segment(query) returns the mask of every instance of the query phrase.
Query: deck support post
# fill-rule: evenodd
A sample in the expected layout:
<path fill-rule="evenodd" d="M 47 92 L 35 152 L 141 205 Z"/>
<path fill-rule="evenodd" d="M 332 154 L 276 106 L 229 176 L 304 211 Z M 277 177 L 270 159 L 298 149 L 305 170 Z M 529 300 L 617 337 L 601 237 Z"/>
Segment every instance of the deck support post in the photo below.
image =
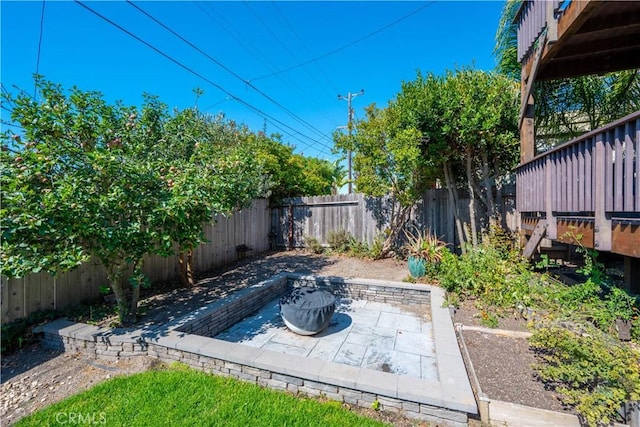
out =
<path fill-rule="evenodd" d="M 594 205 L 595 209 L 594 228 L 594 248 L 599 251 L 610 251 L 612 247 L 612 227 L 611 220 L 606 213 L 606 190 L 605 186 L 606 180 L 606 162 L 604 134 L 600 133 L 595 137 L 594 162 L 593 182 L 595 183 Z"/>
<path fill-rule="evenodd" d="M 624 269 L 625 289 L 631 293 L 636 294 L 640 294 L 640 259 L 628 256 L 624 256 Z"/>
<path fill-rule="evenodd" d="M 552 156 L 547 156 L 545 162 L 545 169 L 544 173 L 545 185 L 544 202 L 546 214 L 546 238 L 553 240 L 557 239 L 557 220 L 554 214 L 552 193 L 552 183 L 554 176 Z"/>

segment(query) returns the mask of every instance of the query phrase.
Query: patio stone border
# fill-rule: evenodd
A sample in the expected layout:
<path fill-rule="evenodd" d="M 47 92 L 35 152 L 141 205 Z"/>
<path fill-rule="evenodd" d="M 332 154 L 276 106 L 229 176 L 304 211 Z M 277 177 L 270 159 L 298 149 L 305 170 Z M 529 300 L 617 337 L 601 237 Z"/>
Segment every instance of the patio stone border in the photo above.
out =
<path fill-rule="evenodd" d="M 51 348 L 84 353 L 91 358 L 114 360 L 142 355 L 154 357 L 165 362 L 179 361 L 197 369 L 226 376 L 231 376 L 267 387 L 314 396 L 322 396 L 351 404 L 370 408 L 376 400 L 382 409 L 399 411 L 408 417 L 456 427 L 468 425 L 468 417 L 477 417 L 478 410 L 457 341 L 452 320 L 448 308 L 444 306 L 444 290 L 428 285 L 365 279 L 349 279 L 333 277 L 282 273 L 269 279 L 236 292 L 160 327 L 151 328 L 145 327 L 133 330 L 103 328 L 60 319 L 38 328 L 44 335 L 44 344 Z M 415 305 L 430 304 L 439 380 L 429 380 L 383 372 L 280 353 L 216 339 L 212 337 L 294 286 L 320 286 L 339 296 L 383 302 Z"/>

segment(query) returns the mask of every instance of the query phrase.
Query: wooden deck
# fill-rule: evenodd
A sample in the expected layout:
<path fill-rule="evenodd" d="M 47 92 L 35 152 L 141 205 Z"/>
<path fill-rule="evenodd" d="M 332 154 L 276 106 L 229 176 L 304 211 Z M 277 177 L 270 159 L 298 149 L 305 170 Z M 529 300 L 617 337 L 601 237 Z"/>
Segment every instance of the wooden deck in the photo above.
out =
<path fill-rule="evenodd" d="M 523 2 L 514 22 L 518 25 L 518 58 L 522 67 L 521 79 L 522 103 L 520 114 L 521 148 L 521 163 L 517 170 L 517 209 L 521 216 L 522 231 L 531 237 L 524 252 L 530 254 L 543 237 L 566 243 L 575 243 L 575 236 L 581 236 L 581 243 L 588 247 L 625 256 L 625 280 L 632 290 L 640 293 L 640 110 L 539 155 L 535 155 L 535 144 L 533 87 L 536 81 L 557 79 L 640 68 L 640 1 L 566 0 L 528 0 Z"/>
<path fill-rule="evenodd" d="M 595 130 L 535 157 L 530 161 L 520 165 L 517 170 L 517 210 L 522 214 L 525 233 L 530 234 L 539 219 L 546 219 L 546 237 L 560 242 L 576 243 L 570 232 L 582 235 L 582 245 L 640 259 L 640 111 L 608 125 Z"/>
<path fill-rule="evenodd" d="M 535 79 L 540 80 L 548 80 L 629 69 L 640 68 L 640 1 L 629 1 L 575 0 L 571 1 L 547 0 L 524 1 L 516 19 L 518 26 L 518 59 L 523 67 L 523 74 L 528 78 L 532 70 L 535 48 L 541 35 L 545 35 L 548 43 L 544 45 Z"/>

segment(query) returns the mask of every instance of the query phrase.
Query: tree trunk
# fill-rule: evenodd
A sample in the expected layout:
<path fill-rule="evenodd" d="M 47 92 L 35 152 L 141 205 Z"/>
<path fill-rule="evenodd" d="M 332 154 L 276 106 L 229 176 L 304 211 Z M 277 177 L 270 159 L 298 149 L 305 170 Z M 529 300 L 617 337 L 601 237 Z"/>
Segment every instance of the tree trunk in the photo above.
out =
<path fill-rule="evenodd" d="M 483 179 L 485 190 L 485 198 L 487 206 L 490 227 L 493 227 L 496 223 L 496 211 L 493 196 L 491 177 L 489 173 L 489 169 L 488 156 L 486 150 L 483 150 L 482 155 L 482 169 Z"/>
<path fill-rule="evenodd" d="M 475 194 L 473 182 L 472 155 L 472 150 L 470 146 L 468 146 L 466 152 L 466 168 L 468 184 L 469 198 L 469 212 L 470 218 L 471 238 L 472 244 L 475 248 L 477 245 L 477 230 L 476 223 L 475 200 Z"/>
<path fill-rule="evenodd" d="M 132 289 L 132 292 L 129 312 L 125 320 L 127 323 L 132 324 L 136 322 L 137 318 L 137 308 L 140 295 L 140 291 L 141 283 L 143 279 L 142 271 L 142 262 L 138 263 L 134 268 L 133 274 L 130 281 Z"/>
<path fill-rule="evenodd" d="M 448 162 L 444 162 L 443 169 L 444 167 L 445 184 L 449 194 L 449 200 L 450 208 L 453 214 L 457 232 L 460 242 L 461 253 L 465 253 L 466 251 L 465 245 L 466 241 L 464 232 L 457 206 L 458 204 L 458 196 L 450 165 Z"/>
<path fill-rule="evenodd" d="M 180 251 L 179 257 L 179 261 L 181 277 L 182 283 L 184 287 L 192 288 L 195 284 L 192 265 L 193 251 L 192 249 L 189 249 L 185 251 Z"/>
<path fill-rule="evenodd" d="M 399 234 L 406 224 L 410 215 L 411 209 L 413 207 L 404 207 L 400 206 L 396 208 L 396 204 L 394 201 L 393 205 L 392 214 L 390 223 L 389 232 L 383 244 L 381 253 L 381 257 L 386 257 L 392 250 Z"/>
<path fill-rule="evenodd" d="M 122 268 L 120 263 L 114 263 L 114 264 L 106 266 L 107 272 L 107 279 L 111 288 L 113 291 L 115 296 L 119 320 L 122 325 L 125 321 L 128 314 L 129 308 L 125 292 L 124 291 L 121 280 L 122 276 Z"/>
<path fill-rule="evenodd" d="M 504 203 L 503 198 L 503 190 L 502 179 L 499 175 L 498 166 L 495 162 L 494 165 L 494 173 L 496 189 L 496 197 L 497 213 L 500 217 L 500 224 L 503 229 L 507 229 L 506 219 L 506 215 Z"/>

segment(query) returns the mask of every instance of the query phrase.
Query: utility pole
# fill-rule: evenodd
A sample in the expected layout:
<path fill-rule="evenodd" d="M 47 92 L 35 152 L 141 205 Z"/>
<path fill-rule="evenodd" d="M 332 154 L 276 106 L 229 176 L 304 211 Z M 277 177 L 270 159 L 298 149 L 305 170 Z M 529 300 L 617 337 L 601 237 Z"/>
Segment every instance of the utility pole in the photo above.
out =
<path fill-rule="evenodd" d="M 352 105 L 352 99 L 360 95 L 364 94 L 363 88 L 360 92 L 354 93 L 348 92 L 346 97 L 339 94 L 338 97 L 339 100 L 347 100 L 348 106 L 348 123 L 347 127 L 349 136 L 351 135 L 352 129 L 352 123 L 354 115 Z M 348 193 L 352 194 L 353 190 L 352 183 L 352 151 L 348 150 L 347 156 L 348 166 Z"/>

